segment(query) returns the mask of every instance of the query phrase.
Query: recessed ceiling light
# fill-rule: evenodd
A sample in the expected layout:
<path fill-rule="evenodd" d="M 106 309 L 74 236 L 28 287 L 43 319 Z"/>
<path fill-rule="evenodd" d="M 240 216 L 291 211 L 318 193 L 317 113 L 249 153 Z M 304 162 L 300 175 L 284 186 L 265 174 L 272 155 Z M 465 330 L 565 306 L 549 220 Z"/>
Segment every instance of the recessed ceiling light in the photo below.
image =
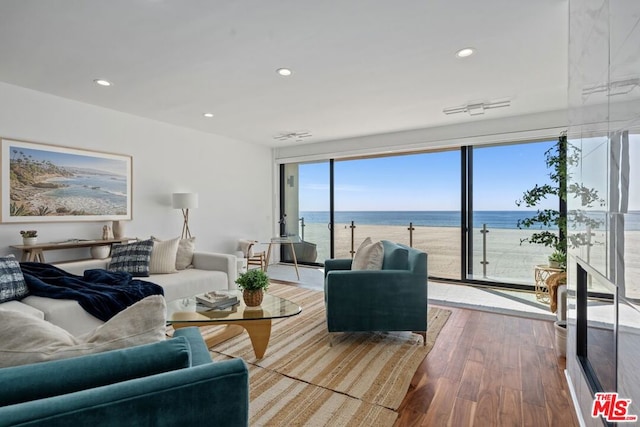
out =
<path fill-rule="evenodd" d="M 215 116 L 214 115 L 213 113 L 203 113 L 203 116 L 207 118 L 211 118 Z"/>
<path fill-rule="evenodd" d="M 95 79 L 94 82 L 95 83 L 98 85 L 103 86 L 111 86 L 112 84 L 112 83 L 106 80 L 102 79 Z"/>
<path fill-rule="evenodd" d="M 474 54 L 475 53 L 475 49 L 471 48 L 464 48 L 456 52 L 456 56 L 460 58 L 468 57 Z"/>
<path fill-rule="evenodd" d="M 290 76 L 292 75 L 292 71 L 290 69 L 286 68 L 280 68 L 275 71 L 281 76 Z"/>

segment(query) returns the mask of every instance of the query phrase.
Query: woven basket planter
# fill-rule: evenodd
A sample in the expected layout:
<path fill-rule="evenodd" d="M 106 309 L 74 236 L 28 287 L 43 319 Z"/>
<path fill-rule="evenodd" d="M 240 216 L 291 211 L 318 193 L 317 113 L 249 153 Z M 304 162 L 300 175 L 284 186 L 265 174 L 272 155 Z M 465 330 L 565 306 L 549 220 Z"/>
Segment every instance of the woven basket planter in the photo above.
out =
<path fill-rule="evenodd" d="M 243 290 L 243 299 L 247 307 L 257 307 L 261 305 L 263 298 L 263 290 Z"/>

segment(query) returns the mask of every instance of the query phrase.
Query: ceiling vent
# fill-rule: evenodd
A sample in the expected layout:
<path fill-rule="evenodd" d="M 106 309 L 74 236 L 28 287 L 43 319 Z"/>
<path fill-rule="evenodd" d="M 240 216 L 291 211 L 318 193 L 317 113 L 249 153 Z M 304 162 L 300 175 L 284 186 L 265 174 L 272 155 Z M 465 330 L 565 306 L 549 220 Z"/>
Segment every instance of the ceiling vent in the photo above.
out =
<path fill-rule="evenodd" d="M 481 115 L 484 114 L 485 110 L 497 108 L 508 107 L 510 106 L 510 100 L 504 100 L 500 101 L 488 102 L 475 103 L 471 103 L 466 105 L 454 107 L 447 108 L 443 109 L 443 113 L 448 115 L 460 113 L 467 113 L 471 116 Z"/>
<path fill-rule="evenodd" d="M 312 136 L 310 132 L 306 131 L 297 131 L 295 132 L 283 132 L 273 137 L 273 139 L 280 141 L 289 141 L 300 142 L 307 138 Z"/>

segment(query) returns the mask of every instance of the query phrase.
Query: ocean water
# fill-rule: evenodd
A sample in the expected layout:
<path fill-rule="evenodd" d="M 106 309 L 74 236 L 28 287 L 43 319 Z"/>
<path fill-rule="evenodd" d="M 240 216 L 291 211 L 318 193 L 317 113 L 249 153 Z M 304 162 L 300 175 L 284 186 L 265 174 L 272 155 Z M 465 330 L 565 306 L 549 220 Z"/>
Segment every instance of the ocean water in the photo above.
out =
<path fill-rule="evenodd" d="M 460 227 L 461 215 L 459 211 L 335 211 L 335 224 L 348 224 L 353 220 L 355 224 L 380 225 L 408 225 L 411 221 L 414 226 L 449 227 Z M 474 228 L 481 228 L 484 223 L 488 228 L 517 229 L 518 220 L 533 216 L 536 211 L 476 211 L 473 216 Z M 318 223 L 325 224 L 329 223 L 329 211 L 302 211 L 299 216 L 304 219 L 306 224 Z M 625 215 L 625 230 L 640 230 L 640 211 L 633 211 Z M 592 214 L 593 218 L 604 219 L 606 214 Z"/>
<path fill-rule="evenodd" d="M 66 198 L 76 197 L 77 198 L 83 198 L 100 199 L 102 202 L 114 207 L 126 208 L 126 178 L 122 176 L 101 174 L 79 174 L 70 178 L 57 178 L 49 180 L 56 181 L 64 184 L 67 186 L 47 192 L 47 196 L 51 197 Z"/>

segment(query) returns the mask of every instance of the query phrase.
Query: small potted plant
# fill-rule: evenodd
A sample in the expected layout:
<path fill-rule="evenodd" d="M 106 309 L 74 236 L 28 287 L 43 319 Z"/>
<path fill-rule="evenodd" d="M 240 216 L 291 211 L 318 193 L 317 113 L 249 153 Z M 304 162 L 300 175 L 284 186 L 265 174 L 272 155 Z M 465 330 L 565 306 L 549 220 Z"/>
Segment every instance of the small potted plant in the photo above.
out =
<path fill-rule="evenodd" d="M 252 269 L 240 275 L 235 282 L 243 292 L 243 299 L 247 307 L 257 307 L 261 305 L 264 291 L 268 289 L 269 283 L 269 278 L 265 272 L 260 269 Z"/>
<path fill-rule="evenodd" d="M 35 245 L 37 242 L 37 230 L 21 230 L 20 233 L 23 239 L 23 245 L 28 246 Z"/>
<path fill-rule="evenodd" d="M 559 251 L 555 251 L 549 256 L 548 261 L 550 267 L 555 268 L 564 269 L 566 264 L 566 255 Z"/>

